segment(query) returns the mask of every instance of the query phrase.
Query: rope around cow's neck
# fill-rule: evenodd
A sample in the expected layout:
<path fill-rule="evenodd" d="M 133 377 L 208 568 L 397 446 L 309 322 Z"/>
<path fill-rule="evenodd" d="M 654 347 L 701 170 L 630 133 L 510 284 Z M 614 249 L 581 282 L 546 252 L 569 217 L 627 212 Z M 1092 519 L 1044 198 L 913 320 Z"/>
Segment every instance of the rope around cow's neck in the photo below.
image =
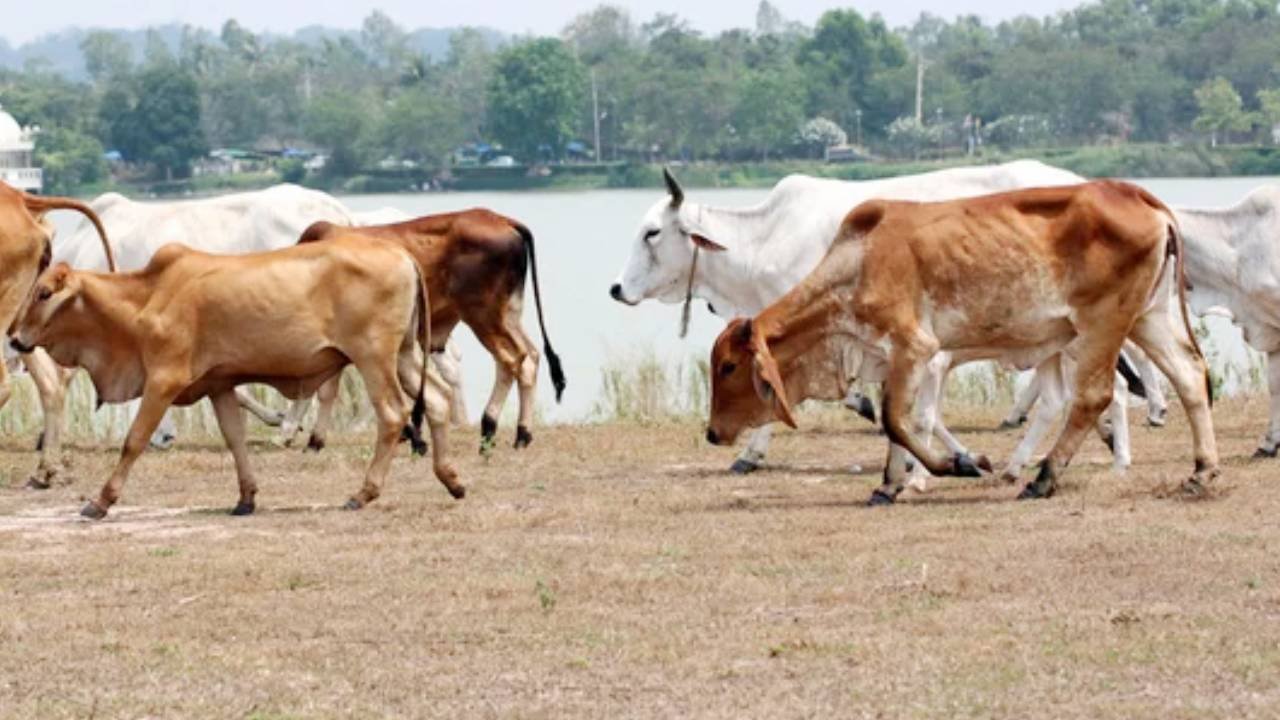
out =
<path fill-rule="evenodd" d="M 699 246 L 695 244 L 693 250 L 693 254 L 686 294 L 682 312 L 681 326 L 679 334 L 680 339 L 684 339 L 687 335 L 688 329 L 691 318 L 691 305 L 693 297 L 693 288 L 699 251 Z"/>

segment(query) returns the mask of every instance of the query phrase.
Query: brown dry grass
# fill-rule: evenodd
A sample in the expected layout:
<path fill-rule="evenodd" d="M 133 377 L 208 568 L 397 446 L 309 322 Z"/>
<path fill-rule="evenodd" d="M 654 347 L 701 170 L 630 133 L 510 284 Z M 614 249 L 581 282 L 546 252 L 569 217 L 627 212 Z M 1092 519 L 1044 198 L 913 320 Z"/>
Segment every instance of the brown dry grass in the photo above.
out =
<path fill-rule="evenodd" d="M 1214 500 L 1186 502 L 1158 497 L 1189 470 L 1189 438 L 1179 416 L 1163 431 L 1135 427 L 1135 468 L 1123 479 L 1110 475 L 1103 446 L 1090 439 L 1054 500 L 1018 504 L 1010 487 L 956 480 L 888 509 L 863 508 L 881 462 L 882 440 L 857 420 L 808 421 L 801 432 L 780 433 L 772 453 L 779 467 L 744 479 L 724 474 L 733 452 L 704 446 L 696 423 L 542 428 L 532 449 L 518 454 L 503 444 L 488 463 L 475 456 L 472 432 L 454 434 L 469 498 L 453 503 L 423 463 L 398 457 L 384 498 L 358 514 L 335 510 L 357 485 L 368 452 L 366 436 L 315 455 L 268 449 L 257 452 L 260 514 L 243 520 L 223 515 L 236 498 L 230 458 L 215 441 L 143 457 L 113 518 L 96 525 L 73 520 L 81 496 L 95 492 L 115 450 L 76 451 L 73 484 L 42 493 L 17 489 L 34 457 L 14 438 L 0 457 L 0 693 L 3 717 L 911 717 L 1196 718 L 1275 717 L 1280 711 L 1280 464 L 1245 461 L 1266 418 L 1263 399 L 1229 402 L 1215 412 L 1226 473 Z M 962 435 L 977 450 L 1006 453 L 1015 436 L 981 431 Z M 994 426 L 996 412 L 975 410 L 952 419 L 962 429 Z M 856 477 L 843 469 L 855 459 L 870 468 Z"/>

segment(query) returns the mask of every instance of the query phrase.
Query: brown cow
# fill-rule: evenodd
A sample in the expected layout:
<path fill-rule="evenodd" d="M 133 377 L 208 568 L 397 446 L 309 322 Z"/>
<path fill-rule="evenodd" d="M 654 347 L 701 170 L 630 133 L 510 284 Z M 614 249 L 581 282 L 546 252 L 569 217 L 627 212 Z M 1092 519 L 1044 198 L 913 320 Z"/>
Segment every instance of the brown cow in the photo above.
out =
<path fill-rule="evenodd" d="M 518 382 L 520 403 L 515 448 L 526 447 L 532 440 L 531 428 L 539 353 L 520 325 L 526 267 L 531 271 L 538 319 L 558 403 L 566 385 L 560 361 L 547 339 L 539 288 L 532 233 L 522 223 L 485 209 L 471 209 L 459 212 L 432 215 L 398 223 L 351 228 L 320 221 L 307 229 L 299 242 L 308 243 L 339 237 L 363 236 L 390 240 L 408 249 L 422 270 L 431 296 L 432 352 L 440 352 L 453 329 L 461 320 L 495 359 L 495 382 L 481 421 L 482 450 L 493 440 L 499 415 L 513 381 Z M 337 378 L 319 391 L 320 408 L 308 447 L 323 448 L 325 431 L 337 393 Z"/>
<path fill-rule="evenodd" d="M 169 405 L 189 405 L 208 395 L 212 401 L 221 431 L 235 460 L 240 492 L 234 515 L 251 514 L 257 487 L 248 463 L 243 414 L 234 392 L 237 385 L 254 382 L 269 384 L 290 398 L 310 393 L 351 363 L 361 372 L 379 427 L 374 455 L 361 489 L 347 504 L 354 510 L 377 498 L 408 411 L 405 392 L 416 393 L 415 417 L 425 409 L 434 440 L 434 472 L 456 499 L 465 494 L 445 456 L 449 388 L 425 360 L 416 361 L 415 336 L 424 346 L 430 335 L 426 288 L 411 257 L 400 247 L 380 241 L 339 239 L 323 245 L 295 246 L 271 252 L 232 256 L 209 255 L 174 243 L 161 248 L 141 271 L 111 275 L 73 270 L 59 262 L 38 279 L 34 295 L 16 326 L 12 345 L 23 352 L 42 346 L 60 365 L 86 368 L 102 401 L 121 402 L 141 396 L 141 407 L 127 435 L 121 457 L 98 499 L 85 505 L 82 515 L 101 519 L 118 498 L 127 475 Z"/>
<path fill-rule="evenodd" d="M 871 497 L 872 504 L 892 502 L 901 490 L 908 450 L 936 475 L 978 475 L 973 463 L 928 449 L 907 422 L 927 362 L 942 349 L 965 359 L 998 359 L 1029 368 L 1061 350 L 1074 358 L 1076 392 L 1066 427 L 1041 465 L 1038 477 L 1023 489 L 1021 498 L 1052 496 L 1056 480 L 1111 397 L 1117 355 L 1126 336 L 1134 340 L 1171 379 L 1189 416 L 1194 440 L 1195 471 L 1187 487 L 1197 491 L 1218 473 L 1205 362 L 1187 322 L 1184 292 L 1177 296 L 1182 306 L 1182 323 L 1171 317 L 1174 288 L 1184 289 L 1181 244 L 1173 214 L 1159 201 L 1134 185 L 1104 181 L 1066 187 L 1033 189 L 939 203 L 871 201 L 858 206 L 845 219 L 833 246 L 817 268 L 799 285 L 752 320 L 734 320 L 718 338 L 712 352 L 713 396 L 708 441 L 727 444 L 742 430 L 776 418 L 793 425 L 791 403 L 822 393 L 838 369 L 839 350 L 853 342 L 862 347 L 885 378 L 884 426 L 893 444 L 883 484 Z"/>
<path fill-rule="evenodd" d="M 50 262 L 53 230 L 44 217 L 47 212 L 57 209 L 75 210 L 83 214 L 92 222 L 98 233 L 111 271 L 116 270 L 115 258 L 100 220 L 94 211 L 85 204 L 71 198 L 36 196 L 15 189 L 0 181 L 0 296 L 0 326 L 7 331 L 12 325 L 38 276 Z M 7 367 L 0 362 L 0 407 L 7 403 L 11 390 Z"/>

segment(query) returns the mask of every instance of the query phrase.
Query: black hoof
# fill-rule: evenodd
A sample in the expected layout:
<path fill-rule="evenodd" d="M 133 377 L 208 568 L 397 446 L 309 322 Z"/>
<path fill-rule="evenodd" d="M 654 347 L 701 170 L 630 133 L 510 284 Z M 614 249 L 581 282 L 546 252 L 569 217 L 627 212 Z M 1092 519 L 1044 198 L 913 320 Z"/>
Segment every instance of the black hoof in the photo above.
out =
<path fill-rule="evenodd" d="M 321 437 L 317 436 L 314 433 L 309 436 L 308 442 L 304 450 L 310 451 L 319 452 L 325 448 L 326 443 Z"/>
<path fill-rule="evenodd" d="M 974 458 L 967 454 L 957 454 L 953 460 L 952 475 L 958 477 L 982 477 L 982 472 Z M 987 463 L 989 467 L 989 460 Z"/>
<path fill-rule="evenodd" d="M 235 516 L 247 516 L 253 514 L 255 510 L 255 504 L 251 502 L 250 503 L 240 502 L 231 510 L 230 515 Z"/>
<path fill-rule="evenodd" d="M 460 500 L 465 498 L 466 490 L 464 486 L 460 485 L 456 485 L 448 488 L 450 495 L 455 499 Z"/>
<path fill-rule="evenodd" d="M 350 498 L 343 506 L 343 510 L 354 511 L 359 510 L 363 508 L 363 503 L 354 498 Z"/>
<path fill-rule="evenodd" d="M 530 445 L 533 439 L 531 432 L 525 426 L 518 426 L 514 446 L 517 449 L 524 448 Z"/>
<path fill-rule="evenodd" d="M 35 449 L 38 453 L 42 451 L 44 447 L 45 434 L 42 430 L 38 437 L 35 445 Z"/>
<path fill-rule="evenodd" d="M 1047 499 L 1053 496 L 1056 491 L 1056 485 L 1052 483 L 1043 483 L 1039 481 L 1035 481 L 1025 486 L 1018 496 L 1017 500 L 1042 499 Z"/>
<path fill-rule="evenodd" d="M 486 413 L 481 420 L 481 436 L 483 441 L 491 441 L 496 434 L 497 426 L 497 421 Z"/>
<path fill-rule="evenodd" d="M 856 413 L 873 424 L 877 422 L 875 407 L 869 398 L 863 396 L 860 401 L 856 410 Z"/>
<path fill-rule="evenodd" d="M 411 441 L 411 446 L 412 454 L 419 457 L 425 457 L 429 451 L 429 447 L 428 443 L 420 439 L 415 441 Z"/>
<path fill-rule="evenodd" d="M 998 430 L 1009 430 L 1016 429 L 1022 426 L 1027 420 L 1026 416 L 1021 416 L 1015 420 L 1004 419 L 998 426 Z"/>
<path fill-rule="evenodd" d="M 1113 454 L 1115 453 L 1115 438 L 1113 434 L 1108 434 L 1101 439 L 1107 447 L 1109 451 Z"/>
<path fill-rule="evenodd" d="M 895 498 L 891 495 L 877 488 L 871 495 L 866 504 L 870 507 L 885 506 L 895 504 Z"/>
<path fill-rule="evenodd" d="M 80 515 L 86 518 L 94 520 L 101 520 L 106 516 L 107 512 L 92 501 L 88 501 L 80 511 Z"/>
<path fill-rule="evenodd" d="M 51 488 L 52 484 L 49 480 L 32 476 L 27 481 L 24 487 L 27 489 L 36 490 L 47 490 Z"/>
<path fill-rule="evenodd" d="M 1277 457 L 1279 446 L 1276 448 L 1269 449 L 1263 448 L 1257 448 L 1252 456 L 1255 459 L 1268 459 Z"/>
<path fill-rule="evenodd" d="M 760 465 L 751 461 L 739 458 L 730 466 L 730 473 L 741 475 L 749 474 L 759 469 Z"/>

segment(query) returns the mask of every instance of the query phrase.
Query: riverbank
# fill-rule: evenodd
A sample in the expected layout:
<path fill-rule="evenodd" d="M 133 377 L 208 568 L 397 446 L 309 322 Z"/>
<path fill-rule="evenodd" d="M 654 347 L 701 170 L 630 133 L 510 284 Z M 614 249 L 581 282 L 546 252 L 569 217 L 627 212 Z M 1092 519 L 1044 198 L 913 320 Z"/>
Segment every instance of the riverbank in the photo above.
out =
<path fill-rule="evenodd" d="M 692 188 L 768 188 L 787 175 L 795 173 L 846 180 L 864 180 L 913 174 L 965 165 L 998 163 L 1019 159 L 1036 159 L 1090 177 L 1121 177 L 1125 178 L 1263 176 L 1280 175 L 1280 147 L 1221 147 L 1130 144 L 1112 147 L 1041 148 L 930 160 L 850 163 L 829 163 L 819 160 L 790 160 L 738 163 L 702 162 L 669 164 L 676 167 L 682 183 Z M 526 166 L 453 168 L 441 188 L 447 191 L 551 191 L 660 187 L 662 163 L 618 163 L 552 165 L 532 170 Z M 166 182 L 105 183 L 79 188 L 75 194 L 87 197 L 114 190 L 134 197 L 169 197 L 209 195 L 265 187 L 283 181 L 277 172 L 264 172 L 249 174 L 209 176 Z M 432 178 L 420 171 L 372 171 L 343 178 L 313 174 L 300 179 L 301 184 L 335 193 L 356 194 L 419 192 Z"/>

